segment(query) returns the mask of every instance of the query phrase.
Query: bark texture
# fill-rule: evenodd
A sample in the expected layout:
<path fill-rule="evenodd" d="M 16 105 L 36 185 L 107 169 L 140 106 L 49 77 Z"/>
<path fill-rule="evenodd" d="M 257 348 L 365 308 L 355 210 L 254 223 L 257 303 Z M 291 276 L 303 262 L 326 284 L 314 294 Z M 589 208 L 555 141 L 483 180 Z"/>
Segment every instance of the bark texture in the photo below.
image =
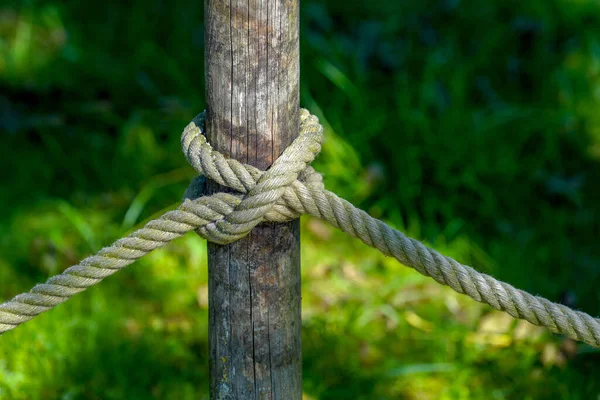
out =
<path fill-rule="evenodd" d="M 301 347 L 300 237 L 298 220 L 284 224 L 258 226 L 248 237 L 227 246 L 209 245 L 210 390 L 212 399 L 279 399 L 300 400 L 302 396 Z M 299 126 L 299 0 L 205 0 L 205 57 L 208 140 L 215 149 L 234 158 L 262 169 L 267 169 L 297 135 Z M 211 182 L 208 190 L 224 190 Z"/>

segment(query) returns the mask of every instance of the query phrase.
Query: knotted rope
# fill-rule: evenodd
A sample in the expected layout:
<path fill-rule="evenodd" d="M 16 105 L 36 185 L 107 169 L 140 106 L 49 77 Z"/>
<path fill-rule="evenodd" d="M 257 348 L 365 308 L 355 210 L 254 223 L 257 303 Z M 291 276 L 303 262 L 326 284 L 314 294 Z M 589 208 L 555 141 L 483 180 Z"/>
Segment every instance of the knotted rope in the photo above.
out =
<path fill-rule="evenodd" d="M 530 294 L 475 270 L 437 252 L 395 230 L 324 188 L 322 178 L 309 165 L 319 152 L 322 139 L 322 128 L 315 117 L 302 109 L 301 114 L 300 134 L 266 172 L 225 157 L 208 145 L 203 130 L 205 115 L 200 113 L 185 129 L 182 136 L 183 151 L 191 165 L 202 175 L 236 191 L 236 194 L 221 193 L 185 200 L 178 209 L 167 213 L 142 228 L 58 275 L 7 302 L 0 305 L 0 333 L 10 330 L 59 304 L 128 265 L 153 250 L 194 229 L 209 241 L 224 244 L 239 240 L 261 222 L 285 222 L 306 214 L 322 219 L 387 255 L 456 291 L 518 318 L 596 347 L 600 347 L 600 321 L 584 313 Z"/>

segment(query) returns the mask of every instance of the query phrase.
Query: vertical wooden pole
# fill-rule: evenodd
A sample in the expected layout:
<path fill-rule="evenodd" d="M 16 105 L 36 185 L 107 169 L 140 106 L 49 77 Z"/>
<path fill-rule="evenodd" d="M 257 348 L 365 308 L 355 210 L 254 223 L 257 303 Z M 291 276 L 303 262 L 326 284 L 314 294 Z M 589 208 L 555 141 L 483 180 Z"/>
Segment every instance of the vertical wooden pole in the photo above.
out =
<path fill-rule="evenodd" d="M 301 347 L 300 234 L 298 220 L 284 224 L 258 226 L 247 238 L 226 246 L 209 244 L 209 304 L 210 390 L 212 399 L 275 399 L 298 400 L 302 397 Z M 299 126 L 299 0 L 205 0 L 205 57 L 208 140 L 215 149 L 229 156 L 262 169 L 267 169 L 297 135 Z M 214 183 L 209 183 L 209 191 L 224 190 Z"/>

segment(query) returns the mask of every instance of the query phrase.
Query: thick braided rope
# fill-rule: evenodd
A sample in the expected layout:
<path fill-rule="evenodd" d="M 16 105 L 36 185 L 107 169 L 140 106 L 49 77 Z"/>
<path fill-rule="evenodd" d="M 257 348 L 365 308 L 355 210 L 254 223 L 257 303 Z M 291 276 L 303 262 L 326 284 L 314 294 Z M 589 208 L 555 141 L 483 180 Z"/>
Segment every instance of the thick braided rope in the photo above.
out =
<path fill-rule="evenodd" d="M 236 205 L 231 213 L 219 220 L 199 229 L 198 233 L 212 242 L 224 244 L 235 241 L 245 236 L 258 224 L 264 220 L 264 216 L 281 198 L 298 178 L 300 173 L 306 169 L 320 151 L 323 134 L 317 118 L 303 110 L 300 114 L 300 135 L 279 157 L 266 172 L 243 164 L 233 159 L 227 159 L 208 144 L 204 134 L 198 127 L 203 125 L 205 114 L 200 114 L 185 129 L 182 135 L 182 149 L 188 160 L 200 174 L 244 194 L 243 201 Z M 278 208 L 281 212 L 285 212 L 284 208 Z M 282 218 L 283 222 L 292 218 Z M 315 173 L 311 170 L 313 178 Z"/>
<path fill-rule="evenodd" d="M 238 191 L 237 195 L 221 193 L 185 201 L 179 209 L 171 212 L 81 263 L 68 269 L 64 273 L 0 306 L 0 332 L 8 330 L 63 301 L 129 264 L 146 253 L 193 229 L 209 240 L 219 243 L 229 243 L 242 237 L 262 221 L 281 222 L 309 214 L 324 220 L 371 246 L 443 284 L 480 302 L 488 304 L 513 316 L 600 348 L 600 321 L 586 314 L 522 291 L 462 264 L 433 250 L 393 229 L 325 189 L 320 176 L 308 165 L 318 152 L 322 132 L 317 120 L 303 110 L 301 114 L 301 135 L 266 173 L 255 168 L 224 157 L 209 146 L 202 131 L 204 115 L 200 115 L 183 131 L 182 146 L 187 158 L 197 171 L 220 184 Z"/>
<path fill-rule="evenodd" d="M 28 292 L 18 295 L 11 300 L 0 304 L 0 334 L 8 331 L 65 301 L 125 267 L 150 252 L 194 229 L 217 243 L 228 243 L 243 237 L 257 224 L 263 220 L 279 222 L 297 218 L 300 214 L 289 212 L 284 206 L 276 207 L 271 211 L 271 204 L 279 199 L 286 190 L 286 186 L 303 177 L 309 182 L 322 182 L 320 176 L 308 165 L 320 151 L 322 132 L 317 119 L 303 111 L 301 121 L 301 135 L 283 152 L 266 174 L 254 168 L 249 172 L 255 175 L 251 187 L 243 191 L 249 196 L 241 203 L 234 195 L 223 193 L 201 197 L 193 201 L 187 200 L 176 210 L 168 212 L 156 220 L 151 221 L 143 228 L 118 241 L 94 255 L 67 269 L 62 273 L 49 279 L 46 283 L 37 285 Z M 240 175 L 246 177 L 242 171 L 243 164 L 232 165 Z"/>
<path fill-rule="evenodd" d="M 187 201 L 176 210 L 168 212 L 158 219 L 151 221 L 143 228 L 118 241 L 94 255 L 67 269 L 62 273 L 49 279 L 46 283 L 37 285 L 28 292 L 18 295 L 11 300 L 0 305 L 0 333 L 6 332 L 63 302 L 132 263 L 139 258 L 194 229 L 201 227 L 231 212 L 232 208 L 227 205 L 232 201 L 225 202 L 221 200 L 222 194 L 197 199 L 193 202 Z"/>
<path fill-rule="evenodd" d="M 326 221 L 350 235 L 358 238 L 368 245 L 376 248 L 386 255 L 394 257 L 403 264 L 413 268 L 423 275 L 432 277 L 439 283 L 449 286 L 456 291 L 518 318 L 600 348 L 600 321 L 587 314 L 530 294 L 473 269 L 437 252 L 393 229 L 383 222 L 372 217 L 335 194 L 324 189 L 321 179 L 311 177 L 310 182 L 295 181 L 286 189 L 281 201 L 276 204 L 279 214 L 299 215 L 308 214 Z M 254 185 L 256 177 L 260 177 L 260 171 L 231 159 L 226 159 L 206 142 L 203 129 L 205 114 L 200 114 L 184 131 L 182 138 L 183 151 L 191 165 L 201 174 L 243 194 Z M 309 121 L 313 130 L 316 119 L 303 110 L 300 121 Z M 199 231 L 202 236 L 207 232 Z M 246 201 L 240 197 L 237 201 Z"/>

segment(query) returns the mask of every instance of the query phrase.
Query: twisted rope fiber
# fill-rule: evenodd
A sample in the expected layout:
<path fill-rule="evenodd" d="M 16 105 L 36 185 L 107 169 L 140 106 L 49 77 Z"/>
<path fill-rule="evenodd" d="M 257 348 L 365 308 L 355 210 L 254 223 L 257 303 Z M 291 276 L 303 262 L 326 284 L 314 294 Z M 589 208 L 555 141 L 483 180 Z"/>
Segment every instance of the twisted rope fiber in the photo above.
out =
<path fill-rule="evenodd" d="M 225 157 L 212 149 L 206 141 L 203 129 L 205 117 L 204 113 L 196 117 L 185 129 L 182 136 L 182 148 L 190 164 L 202 175 L 234 190 L 236 194 L 221 193 L 185 200 L 177 210 L 168 212 L 142 228 L 58 275 L 5 303 L 0 305 L 0 333 L 10 330 L 55 306 L 128 265 L 144 255 L 191 230 L 195 230 L 209 241 L 224 244 L 239 240 L 261 222 L 284 222 L 306 214 L 322 219 L 373 247 L 456 291 L 511 315 L 596 347 L 600 347 L 600 321 L 587 314 L 530 294 L 475 270 L 437 252 L 395 230 L 324 188 L 322 178 L 309 165 L 319 152 L 322 139 L 322 128 L 315 117 L 302 109 L 300 135 L 266 172 Z M 195 180 L 186 193 L 202 193 L 202 181 Z"/>

